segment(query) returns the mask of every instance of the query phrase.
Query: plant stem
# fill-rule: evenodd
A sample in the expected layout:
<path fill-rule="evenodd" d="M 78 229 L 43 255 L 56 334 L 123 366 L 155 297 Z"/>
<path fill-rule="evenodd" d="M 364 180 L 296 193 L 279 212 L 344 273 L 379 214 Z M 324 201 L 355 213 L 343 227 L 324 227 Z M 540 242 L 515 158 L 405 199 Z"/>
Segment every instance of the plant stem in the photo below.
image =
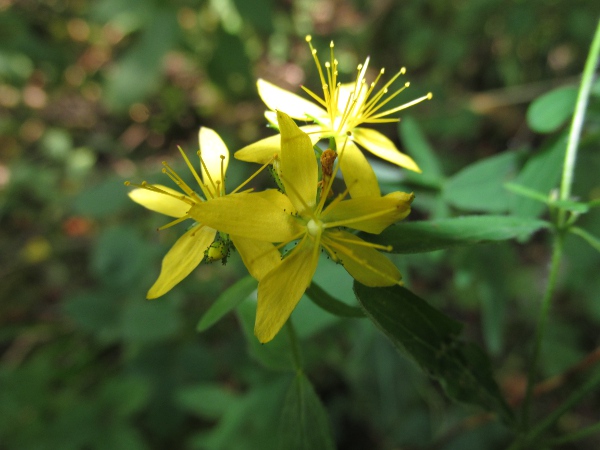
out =
<path fill-rule="evenodd" d="M 579 141 L 584 121 L 585 114 L 591 90 L 595 69 L 598 64 L 598 60 L 600 56 L 600 20 L 599 20 L 589 53 L 584 68 L 580 87 L 569 134 L 563 169 L 563 172 L 559 196 L 560 200 L 568 200 L 571 194 L 571 190 Z M 564 226 L 566 219 L 566 210 L 559 211 L 559 227 Z"/>
<path fill-rule="evenodd" d="M 563 250 L 565 229 L 568 225 L 567 220 L 567 210 L 560 207 L 556 221 L 557 228 L 553 236 L 553 250 L 550 271 L 547 285 L 542 302 L 541 309 L 537 324 L 533 353 L 528 372 L 526 392 L 522 412 L 521 432 L 526 432 L 529 428 L 529 424 L 533 389 L 543 340 L 547 324 L 551 302 L 555 289 Z M 577 152 L 587 106 L 595 71 L 600 55 L 600 20 L 599 20 L 587 59 L 584 68 L 568 139 L 563 168 L 563 172 L 559 195 L 559 200 L 568 200 L 571 194 Z"/>
<path fill-rule="evenodd" d="M 549 440 L 544 442 L 545 445 L 549 447 L 555 447 L 562 444 L 579 440 L 594 434 L 600 433 L 600 422 L 595 424 L 587 427 L 577 431 L 570 433 L 555 439 Z"/>
<path fill-rule="evenodd" d="M 597 371 L 594 376 L 567 398 L 567 400 L 555 410 L 545 419 L 532 430 L 527 437 L 530 442 L 532 442 L 543 432 L 551 426 L 566 412 L 578 403 L 599 386 L 600 382 L 600 371 Z M 578 433 L 573 433 L 571 434 L 575 435 Z M 582 433 L 584 430 L 580 430 Z"/>
<path fill-rule="evenodd" d="M 553 243 L 553 249 L 550 269 L 548 281 L 542 302 L 540 314 L 538 319 L 534 344 L 534 348 L 528 372 L 526 392 L 522 412 L 522 430 L 527 430 L 529 427 L 529 421 L 533 389 L 537 372 L 537 367 L 548 318 L 552 298 L 556 287 L 562 254 L 564 238 L 562 232 L 558 231 L 554 234 Z"/>
<path fill-rule="evenodd" d="M 297 337 L 291 318 L 287 318 L 286 327 L 290 344 L 294 366 L 294 367 L 298 373 L 302 372 L 302 368 L 303 368 L 301 355 Z"/>

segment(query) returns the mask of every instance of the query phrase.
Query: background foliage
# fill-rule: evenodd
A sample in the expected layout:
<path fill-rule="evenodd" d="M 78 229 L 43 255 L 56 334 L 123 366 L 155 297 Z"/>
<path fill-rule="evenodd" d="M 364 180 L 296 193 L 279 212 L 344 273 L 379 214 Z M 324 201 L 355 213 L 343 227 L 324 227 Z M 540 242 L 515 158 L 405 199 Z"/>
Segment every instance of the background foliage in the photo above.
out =
<path fill-rule="evenodd" d="M 545 193 L 556 185 L 560 172 L 565 125 L 574 104 L 574 91 L 597 19 L 596 1 L 496 1 L 448 2 L 218 0 L 204 1 L 113 0 L 33 1 L 1 0 L 0 13 L 0 449 L 236 449 L 275 448 L 286 426 L 279 426 L 284 398 L 293 404 L 298 389 L 308 389 L 308 409 L 316 397 L 305 377 L 293 377 L 285 337 L 261 347 L 252 337 L 253 307 L 249 301 L 202 334 L 196 332 L 197 321 L 218 296 L 245 274 L 236 254 L 227 265 L 204 265 L 165 297 L 151 302 L 143 300 L 179 230 L 154 231 L 164 222 L 128 200 L 124 179 L 161 181 L 160 160 L 167 159 L 177 166 L 176 146 L 196 150 L 198 126 L 216 128 L 233 151 L 268 134 L 254 83 L 258 76 L 298 92 L 298 85 L 319 83 L 303 35 L 312 34 L 315 45 L 322 50 L 334 38 L 341 71 L 349 78 L 367 53 L 375 69 L 385 66 L 389 74 L 406 65 L 411 83 L 406 99 L 432 91 L 435 99 L 412 109 L 399 126 L 382 127 L 422 164 L 424 176 L 407 175 L 380 162 L 378 175 L 392 188 L 401 185 L 417 194 L 411 219 L 441 219 L 466 213 L 512 214 L 532 219 L 546 213 L 543 204 L 518 196 L 504 187 L 509 180 Z M 504 448 L 507 431 L 496 422 L 465 426 L 463 419 L 479 413 L 473 408 L 449 403 L 437 385 L 426 379 L 367 320 L 339 320 L 303 299 L 293 317 L 303 344 L 306 372 L 327 410 L 338 449 L 438 448 L 451 449 Z M 543 289 L 549 252 L 545 234 L 537 234 L 525 246 L 507 242 L 395 257 L 411 290 L 467 325 L 462 333 L 486 347 L 503 391 L 516 402 L 522 394 L 534 323 Z M 543 378 L 561 373 L 598 347 L 600 255 L 578 238 L 571 236 L 542 360 Z M 600 197 L 598 128 L 581 147 L 573 193 L 585 201 Z M 595 394 L 557 423 L 557 431 L 566 432 L 596 421 L 600 399 Z M 323 266 L 316 279 L 338 297 L 353 298 L 351 279 L 338 266 Z M 229 174 L 232 186 L 250 169 L 233 162 Z M 598 210 L 579 222 L 587 230 L 600 229 Z M 295 423 L 297 410 L 286 408 L 282 423 Z M 590 437 L 576 448 L 597 448 L 600 442 Z M 597 96 L 588 116 L 598 124 Z M 531 102 L 556 86 L 566 86 L 535 103 Z M 555 392 L 542 399 L 550 408 Z"/>

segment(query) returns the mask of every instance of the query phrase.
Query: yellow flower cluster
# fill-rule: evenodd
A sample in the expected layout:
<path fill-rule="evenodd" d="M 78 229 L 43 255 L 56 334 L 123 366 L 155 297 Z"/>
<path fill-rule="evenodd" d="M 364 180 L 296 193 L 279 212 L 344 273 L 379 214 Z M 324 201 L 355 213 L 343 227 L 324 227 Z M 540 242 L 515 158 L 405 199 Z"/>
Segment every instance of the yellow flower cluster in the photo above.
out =
<path fill-rule="evenodd" d="M 324 70 L 311 43 L 311 38 L 307 37 L 322 82 L 323 98 L 303 87 L 318 105 L 258 79 L 259 94 L 271 110 L 266 113 L 267 119 L 278 127 L 280 134 L 255 143 L 236 152 L 236 159 L 264 164 L 254 175 L 232 192 L 225 193 L 225 176 L 230 154 L 221 139 L 213 130 L 202 128 L 199 134 L 200 175 L 180 148 L 180 150 L 199 187 L 199 193 L 194 190 L 164 162 L 163 172 L 178 186 L 179 191 L 160 185 L 142 184 L 128 194 L 133 200 L 149 209 L 175 218 L 167 227 L 190 218 L 194 223 L 164 257 L 159 277 L 148 293 L 147 298 L 155 298 L 165 294 L 203 262 L 226 258 L 232 246 L 237 250 L 251 275 L 259 281 L 255 333 L 260 342 L 266 343 L 275 336 L 285 323 L 312 280 L 322 250 L 339 263 L 359 282 L 372 287 L 401 284 L 401 273 L 379 250 L 390 251 L 391 247 L 368 243 L 357 236 L 352 230 L 377 234 L 409 214 L 413 195 L 397 191 L 382 197 L 374 172 L 356 144 L 388 161 L 415 171 L 420 170 L 411 158 L 399 152 L 393 142 L 375 130 L 361 127 L 364 123 L 378 123 L 399 120 L 384 117 L 432 96 L 430 94 L 407 104 L 382 111 L 383 107 L 409 84 L 388 95 L 388 88 L 405 70 L 401 70 L 379 90 L 374 90 L 383 72 L 368 86 L 365 79 L 369 59 L 359 66 L 354 84 L 338 83 L 337 63 L 331 42 L 331 57 Z M 280 188 L 256 192 L 241 189 L 261 170 L 271 164 L 279 180 Z M 332 186 L 339 170 L 347 187 L 340 195 L 334 196 Z M 314 146 L 320 139 L 329 139 L 335 148 L 316 152 Z M 293 118 L 315 122 L 298 128 Z"/>

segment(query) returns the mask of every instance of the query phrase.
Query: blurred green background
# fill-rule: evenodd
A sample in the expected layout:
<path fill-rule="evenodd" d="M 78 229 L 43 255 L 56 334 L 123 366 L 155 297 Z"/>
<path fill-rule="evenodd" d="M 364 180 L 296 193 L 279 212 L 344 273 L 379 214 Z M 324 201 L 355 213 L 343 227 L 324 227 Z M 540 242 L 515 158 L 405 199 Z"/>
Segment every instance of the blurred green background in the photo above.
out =
<path fill-rule="evenodd" d="M 597 20 L 598 0 L 462 1 L 262 0 L 163 1 L 157 0 L 0 0 L 0 449 L 277 449 L 278 419 L 289 376 L 284 353 L 255 346 L 251 337 L 252 310 L 245 306 L 203 334 L 196 333 L 197 320 L 220 293 L 246 273 L 236 254 L 227 265 L 204 265 L 163 298 L 149 302 L 144 295 L 158 274 L 161 258 L 183 229 L 155 230 L 168 221 L 129 201 L 124 180 L 164 182 L 160 162 L 165 159 L 181 169 L 175 146 L 195 152 L 199 126 L 217 129 L 232 152 L 269 134 L 254 83 L 259 76 L 300 94 L 299 84 L 318 88 L 318 77 L 304 38 L 309 33 L 323 56 L 333 38 L 342 77 L 352 78 L 356 65 L 370 54 L 373 74 L 382 66 L 389 75 L 406 65 L 410 82 L 405 101 L 432 91 L 435 99 L 410 109 L 401 144 L 396 124 L 381 128 L 403 148 L 422 131 L 427 137 L 446 177 L 491 155 L 511 155 L 490 171 L 504 180 L 514 177 L 525 160 L 553 146 L 561 131 L 548 135 L 533 132 L 526 124 L 526 108 L 536 97 L 557 86 L 577 84 Z M 460 433 L 446 433 L 477 410 L 448 403 L 438 388 L 398 354 L 368 321 L 336 319 L 304 300 L 294 317 L 302 337 L 308 374 L 329 413 L 339 449 L 502 449 L 508 434 L 499 424 L 486 424 Z M 543 235 L 524 245 L 508 243 L 396 258 L 411 289 L 467 324 L 468 337 L 480 341 L 492 355 L 500 383 L 509 395 L 521 392 L 535 317 L 545 280 L 549 250 Z M 543 377 L 560 373 L 598 345 L 600 257 L 584 243 L 572 238 L 543 360 Z M 499 183 L 486 192 L 489 202 L 456 193 L 457 182 L 441 193 L 379 162 L 380 178 L 395 187 L 400 183 L 417 193 L 412 218 L 441 217 L 469 212 L 512 212 Z M 599 197 L 597 136 L 582 147 L 574 193 L 586 200 Z M 567 415 L 558 427 L 567 432 L 598 419 L 599 397 Z M 318 275 L 331 290 L 338 280 L 346 297 L 351 298 L 351 280 L 335 266 L 326 266 Z M 230 187 L 256 168 L 233 161 L 228 172 Z M 600 216 L 586 216 L 586 229 L 600 230 Z M 598 448 L 600 441 L 591 439 L 573 448 Z"/>

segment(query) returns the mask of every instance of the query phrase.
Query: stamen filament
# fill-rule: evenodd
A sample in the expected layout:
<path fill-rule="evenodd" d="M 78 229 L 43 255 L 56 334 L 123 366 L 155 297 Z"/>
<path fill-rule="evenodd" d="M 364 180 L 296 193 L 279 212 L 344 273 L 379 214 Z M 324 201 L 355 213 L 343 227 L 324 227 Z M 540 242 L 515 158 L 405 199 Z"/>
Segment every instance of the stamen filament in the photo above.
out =
<path fill-rule="evenodd" d="M 347 226 L 353 223 L 360 222 L 383 216 L 389 213 L 393 213 L 396 208 L 392 207 L 369 214 L 361 216 L 353 217 L 349 219 L 341 220 L 334 222 L 328 222 L 324 223 L 324 228 L 330 228 L 343 226 Z"/>
<path fill-rule="evenodd" d="M 430 100 L 432 97 L 432 93 L 428 93 L 427 95 L 423 96 L 412 101 L 404 104 L 392 109 L 383 112 L 376 115 L 372 116 L 373 120 L 396 112 L 410 107 L 416 104 L 426 100 Z"/>
<path fill-rule="evenodd" d="M 165 225 L 161 226 L 156 230 L 161 231 L 168 228 L 173 226 L 186 220 L 190 218 L 189 217 L 187 214 L 183 216 L 170 222 Z"/>
<path fill-rule="evenodd" d="M 205 201 L 200 198 L 196 192 L 192 190 L 178 174 L 165 162 L 163 162 L 163 172 L 183 190 L 188 196 L 196 198 L 200 202 Z"/>
<path fill-rule="evenodd" d="M 324 108 L 327 108 L 327 105 L 323 99 L 322 99 L 310 89 L 304 86 L 300 86 L 304 91 L 316 101 L 320 103 Z"/>
<path fill-rule="evenodd" d="M 269 165 L 273 162 L 275 158 L 273 156 L 268 162 L 263 165 L 256 171 L 246 180 L 242 183 L 233 191 L 229 194 L 233 194 L 236 193 L 243 187 L 253 179 L 262 171 Z"/>

